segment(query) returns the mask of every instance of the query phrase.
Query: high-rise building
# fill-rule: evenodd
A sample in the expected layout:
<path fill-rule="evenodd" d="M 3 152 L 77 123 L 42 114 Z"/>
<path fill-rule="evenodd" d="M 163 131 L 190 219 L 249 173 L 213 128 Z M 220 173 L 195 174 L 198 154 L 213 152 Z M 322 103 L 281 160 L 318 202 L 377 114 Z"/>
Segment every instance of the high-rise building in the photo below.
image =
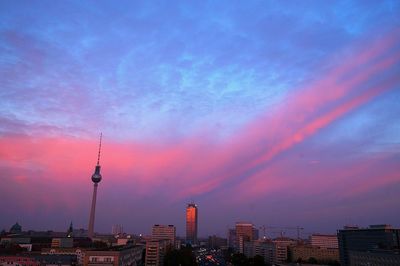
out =
<path fill-rule="evenodd" d="M 311 246 L 323 248 L 336 249 L 338 249 L 338 239 L 337 235 L 316 234 L 312 234 L 310 237 L 310 242 Z"/>
<path fill-rule="evenodd" d="M 191 203 L 187 205 L 186 212 L 186 242 L 192 245 L 196 245 L 197 243 L 198 223 L 198 209 L 196 204 L 192 203 Z"/>
<path fill-rule="evenodd" d="M 175 226 L 171 225 L 159 225 L 157 224 L 152 227 L 152 239 L 155 240 L 169 240 L 171 243 L 173 247 L 175 247 L 176 231 L 176 230 Z"/>
<path fill-rule="evenodd" d="M 171 242 L 168 240 L 150 240 L 146 241 L 146 249 L 145 266 L 163 266 L 164 258 L 165 254 L 167 251 L 169 246 L 171 246 Z"/>
<path fill-rule="evenodd" d="M 251 242 L 258 239 L 258 231 L 255 226 L 251 223 L 243 222 L 237 222 L 236 225 L 235 229 L 236 233 L 236 239 L 235 237 L 236 242 L 235 246 L 237 251 L 241 253 L 244 253 L 244 243 L 247 242 Z"/>
<path fill-rule="evenodd" d="M 387 259 L 392 256 L 394 260 L 399 258 L 400 240 L 400 229 L 395 229 L 388 225 L 372 225 L 367 228 L 349 227 L 345 226 L 343 230 L 339 230 L 338 233 L 340 260 L 341 265 L 345 266 L 356 265 L 365 265 L 363 264 L 358 264 L 362 261 L 375 260 L 379 261 L 379 256 L 382 256 L 382 261 Z"/>
<path fill-rule="evenodd" d="M 88 232 L 88 237 L 93 239 L 94 233 L 95 211 L 96 205 L 97 191 L 98 183 L 101 181 L 102 177 L 100 173 L 100 171 L 101 167 L 99 163 L 100 161 L 101 143 L 102 137 L 102 133 L 100 136 L 99 149 L 98 154 L 97 163 L 95 167 L 95 171 L 91 178 L 94 185 L 93 191 L 91 208 L 89 221 Z"/>
<path fill-rule="evenodd" d="M 112 226 L 112 234 L 115 235 L 119 235 L 124 233 L 123 226 L 119 224 L 116 224 Z"/>
<path fill-rule="evenodd" d="M 234 229 L 228 229 L 228 234 L 227 238 L 228 246 L 229 248 L 233 248 L 234 250 L 236 243 L 236 230 Z"/>

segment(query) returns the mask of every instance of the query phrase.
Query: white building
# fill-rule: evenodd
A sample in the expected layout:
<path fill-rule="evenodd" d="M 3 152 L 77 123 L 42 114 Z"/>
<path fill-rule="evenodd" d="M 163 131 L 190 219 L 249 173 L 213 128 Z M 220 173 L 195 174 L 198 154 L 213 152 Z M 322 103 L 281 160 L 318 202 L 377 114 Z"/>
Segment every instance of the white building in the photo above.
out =
<path fill-rule="evenodd" d="M 119 224 L 116 224 L 112 226 L 112 234 L 115 235 L 123 234 L 124 233 L 123 226 Z"/>

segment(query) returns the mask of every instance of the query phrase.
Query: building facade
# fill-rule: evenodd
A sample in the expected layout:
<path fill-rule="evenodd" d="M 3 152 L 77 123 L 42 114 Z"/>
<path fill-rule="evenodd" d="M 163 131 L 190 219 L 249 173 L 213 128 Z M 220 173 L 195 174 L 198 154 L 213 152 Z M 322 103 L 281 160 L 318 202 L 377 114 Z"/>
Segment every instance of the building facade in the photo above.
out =
<path fill-rule="evenodd" d="M 192 203 L 191 203 L 187 205 L 186 212 L 186 242 L 192 245 L 196 245 L 198 241 L 198 209 L 196 204 Z"/>
<path fill-rule="evenodd" d="M 168 246 L 169 248 L 171 246 L 171 242 L 168 240 L 148 240 L 146 243 L 146 253 L 145 266 L 163 266 L 164 264 L 164 258 L 165 254 L 168 250 Z"/>
<path fill-rule="evenodd" d="M 366 266 L 364 265 L 373 266 L 399 266 L 400 264 L 400 253 L 399 251 L 393 252 L 375 251 L 371 252 L 365 251 L 353 251 L 349 252 L 349 259 L 350 265 L 357 266 Z"/>
<path fill-rule="evenodd" d="M 352 252 L 369 252 L 374 253 L 374 258 L 376 259 L 380 252 L 384 252 L 386 255 L 391 253 L 394 254 L 400 250 L 400 229 L 395 229 L 388 225 L 372 225 L 368 228 L 348 227 L 344 227 L 344 229 L 338 231 L 339 248 L 341 265 L 346 266 L 357 265 L 350 260 L 350 256 Z"/>
<path fill-rule="evenodd" d="M 152 239 L 157 240 L 168 240 L 170 241 L 172 246 L 175 247 L 176 235 L 176 229 L 174 225 L 159 225 L 157 224 L 152 227 Z"/>
<path fill-rule="evenodd" d="M 289 247 L 291 260 L 294 262 L 299 261 L 306 261 L 312 258 L 316 259 L 319 262 L 331 262 L 335 261 L 339 262 L 339 250 L 336 248 L 323 248 L 315 246 L 305 245 L 296 245 L 298 246 L 293 246 Z"/>
<path fill-rule="evenodd" d="M 112 233 L 114 235 L 119 235 L 124 233 L 124 231 L 123 226 L 119 224 L 116 224 L 112 226 L 111 234 Z"/>
<path fill-rule="evenodd" d="M 338 239 L 337 235 L 316 234 L 312 234 L 310 237 L 310 242 L 311 246 L 323 248 L 336 249 L 338 249 Z"/>
<path fill-rule="evenodd" d="M 45 248 L 47 249 L 42 249 L 41 254 L 46 255 L 75 255 L 77 259 L 77 265 L 83 265 L 84 261 L 85 253 L 86 250 L 82 248 Z"/>
<path fill-rule="evenodd" d="M 251 242 L 258 239 L 258 231 L 252 223 L 241 222 L 237 222 L 235 228 L 236 235 L 235 240 L 236 240 L 235 247 L 236 251 L 240 253 L 244 253 L 244 248 L 245 242 Z"/>
<path fill-rule="evenodd" d="M 134 266 L 141 265 L 142 253 L 144 247 L 139 245 L 131 245 L 133 246 L 115 247 L 110 249 L 102 250 L 87 250 L 85 253 L 84 262 L 84 266 Z"/>

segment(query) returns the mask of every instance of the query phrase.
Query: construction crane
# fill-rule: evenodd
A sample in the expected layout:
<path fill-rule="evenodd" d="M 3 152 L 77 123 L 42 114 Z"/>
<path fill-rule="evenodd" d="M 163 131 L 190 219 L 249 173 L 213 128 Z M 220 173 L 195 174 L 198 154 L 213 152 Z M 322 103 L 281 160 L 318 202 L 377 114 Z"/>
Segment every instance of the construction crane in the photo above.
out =
<path fill-rule="evenodd" d="M 276 229 L 281 230 L 281 236 L 283 236 L 285 232 L 284 230 L 296 230 L 297 232 L 297 239 L 300 240 L 301 233 L 304 228 L 299 226 L 293 227 L 285 227 L 267 226 L 264 225 L 259 228 L 263 230 L 264 237 L 265 235 L 266 237 L 266 230 L 269 229 Z"/>

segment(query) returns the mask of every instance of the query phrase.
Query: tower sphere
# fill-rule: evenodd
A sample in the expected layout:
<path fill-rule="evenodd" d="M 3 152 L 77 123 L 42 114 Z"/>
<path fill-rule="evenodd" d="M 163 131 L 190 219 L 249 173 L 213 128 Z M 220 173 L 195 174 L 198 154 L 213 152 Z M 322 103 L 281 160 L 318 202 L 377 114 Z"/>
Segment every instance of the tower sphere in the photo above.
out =
<path fill-rule="evenodd" d="M 91 178 L 94 183 L 99 183 L 101 181 L 102 177 L 100 173 L 100 165 L 97 165 L 95 169 L 95 171 Z"/>

